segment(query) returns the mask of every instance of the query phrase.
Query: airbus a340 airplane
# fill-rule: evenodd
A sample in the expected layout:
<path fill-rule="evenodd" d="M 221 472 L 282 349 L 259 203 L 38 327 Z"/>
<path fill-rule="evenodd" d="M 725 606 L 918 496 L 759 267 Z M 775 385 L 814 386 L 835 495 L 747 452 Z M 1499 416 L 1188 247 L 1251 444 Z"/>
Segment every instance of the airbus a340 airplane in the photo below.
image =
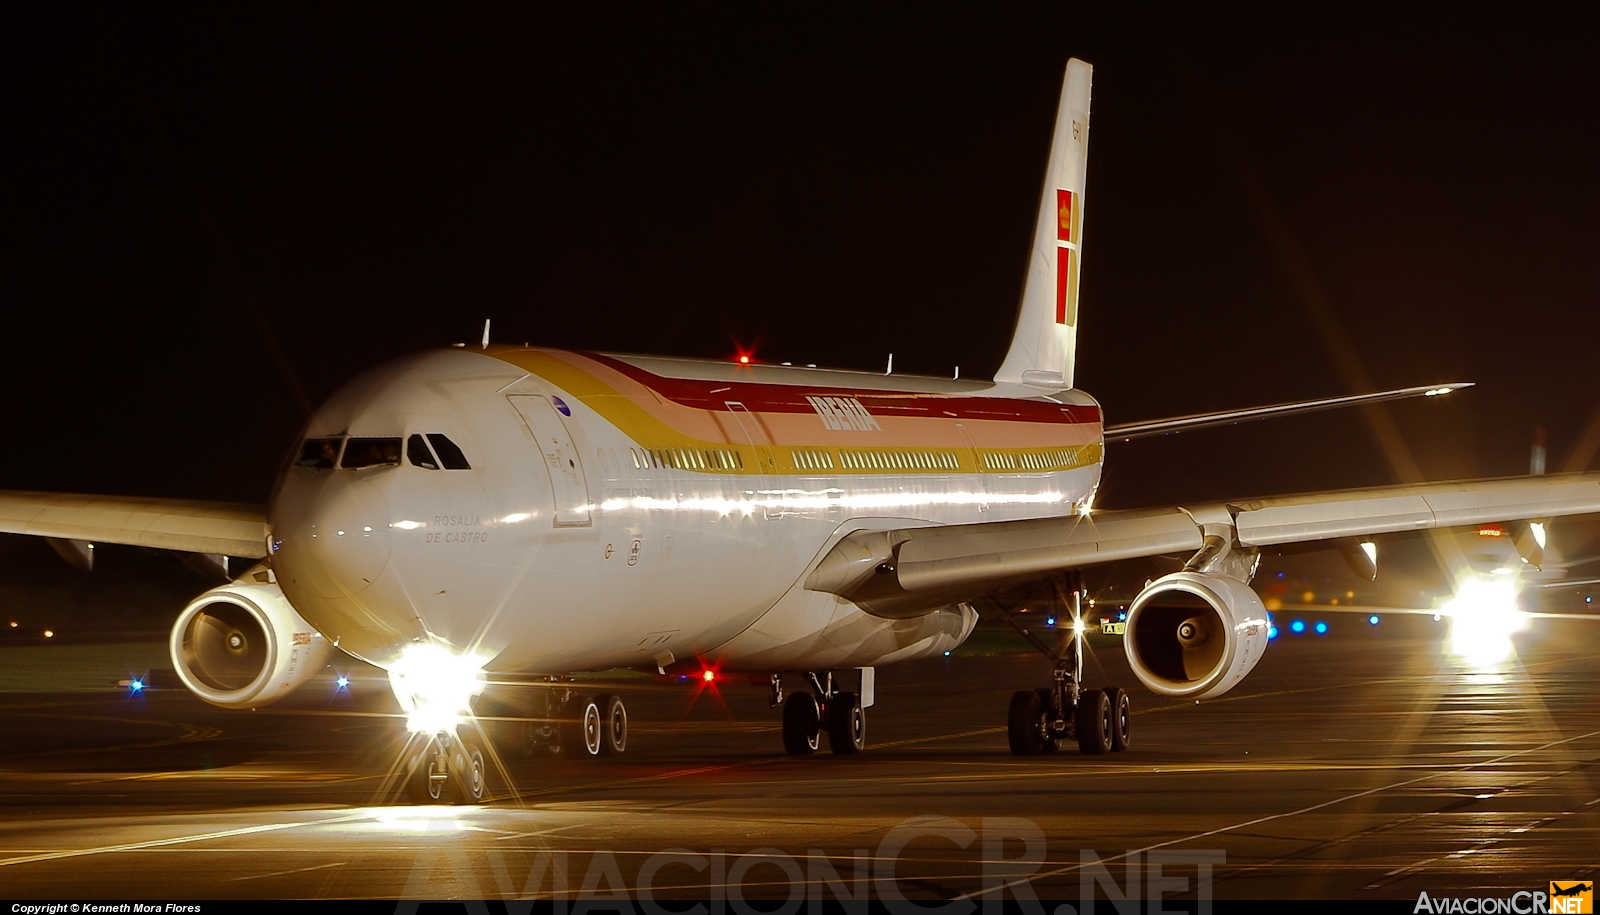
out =
<path fill-rule="evenodd" d="M 584 670 L 712 665 L 716 670 L 771 675 L 789 753 L 812 753 L 824 731 L 833 752 L 860 751 L 876 666 L 943 653 L 964 641 L 991 595 L 1019 585 L 1054 582 L 1071 605 L 1075 570 L 1124 558 L 1187 554 L 1185 569 L 1150 582 L 1129 606 L 1125 646 L 1135 676 L 1165 697 L 1218 697 L 1248 675 L 1268 645 L 1266 611 L 1250 584 L 1261 549 L 1318 540 L 1375 562 L 1372 536 L 1600 511 L 1600 474 L 1402 486 L 1128 512 L 1092 511 L 1107 440 L 1453 389 L 1437 386 L 1107 428 L 1096 400 L 1073 386 L 1091 67 L 1074 59 L 1066 74 L 1015 338 L 993 382 L 496 346 L 460 346 L 394 360 L 354 379 L 316 413 L 267 507 L 39 493 L 0 493 L 0 531 L 52 537 L 63 550 L 111 542 L 260 560 L 236 580 L 198 596 L 178 617 L 169 639 L 174 666 L 186 687 L 212 704 L 246 709 L 272 703 L 319 674 L 337 649 L 386 669 L 415 736 L 407 781 L 415 798 L 481 800 L 486 787 L 482 748 L 463 723 L 488 678 L 549 680 L 550 710 L 530 717 L 566 723 L 533 735 L 589 757 L 623 751 L 627 712 L 616 696 L 577 696 L 560 676 Z M 1125 748 L 1129 708 L 1121 689 L 1086 689 L 1073 658 L 1060 659 L 1051 685 L 1014 696 L 1008 719 L 1011 749 L 1024 755 L 1073 740 L 1090 754 Z"/>

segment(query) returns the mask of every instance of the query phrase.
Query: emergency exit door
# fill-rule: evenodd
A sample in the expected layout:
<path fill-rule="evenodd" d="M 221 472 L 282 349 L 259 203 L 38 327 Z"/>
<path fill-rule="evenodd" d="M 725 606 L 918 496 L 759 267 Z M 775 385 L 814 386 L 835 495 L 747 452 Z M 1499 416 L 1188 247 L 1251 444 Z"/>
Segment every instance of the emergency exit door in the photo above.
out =
<path fill-rule="evenodd" d="M 525 422 L 549 476 L 555 504 L 555 524 L 562 526 L 584 526 L 591 523 L 589 495 L 581 460 L 562 417 L 547 397 L 531 395 L 509 395 L 508 399 Z"/>

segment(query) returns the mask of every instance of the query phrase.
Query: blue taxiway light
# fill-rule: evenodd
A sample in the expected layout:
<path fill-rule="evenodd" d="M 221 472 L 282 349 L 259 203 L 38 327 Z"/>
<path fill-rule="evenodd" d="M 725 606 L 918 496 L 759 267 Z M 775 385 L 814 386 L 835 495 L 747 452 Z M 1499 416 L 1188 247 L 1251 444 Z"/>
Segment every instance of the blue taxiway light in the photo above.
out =
<path fill-rule="evenodd" d="M 1380 621 L 1380 617 L 1377 615 L 1373 615 L 1368 618 L 1369 625 L 1377 626 Z"/>
<path fill-rule="evenodd" d="M 1329 628 L 1326 622 L 1319 621 L 1315 625 L 1315 632 L 1320 635 L 1322 634 L 1326 634 Z"/>
<path fill-rule="evenodd" d="M 1118 617 L 1118 621 L 1125 621 L 1127 617 L 1126 612 L 1119 612 Z"/>
<path fill-rule="evenodd" d="M 951 651 L 947 650 L 942 654 L 947 657 L 951 656 Z"/>
<path fill-rule="evenodd" d="M 1056 623 L 1056 618 L 1052 616 L 1047 618 L 1046 622 L 1048 626 L 1054 626 Z"/>
<path fill-rule="evenodd" d="M 144 684 L 141 679 L 134 679 L 129 682 L 129 687 L 132 692 L 140 692 L 144 689 Z"/>
<path fill-rule="evenodd" d="M 1305 623 L 1301 620 L 1294 620 L 1291 624 L 1290 628 L 1293 633 L 1302 633 L 1305 629 Z"/>
<path fill-rule="evenodd" d="M 1279 631 L 1277 625 L 1269 625 L 1268 635 L 1269 640 L 1275 639 L 1279 636 Z"/>

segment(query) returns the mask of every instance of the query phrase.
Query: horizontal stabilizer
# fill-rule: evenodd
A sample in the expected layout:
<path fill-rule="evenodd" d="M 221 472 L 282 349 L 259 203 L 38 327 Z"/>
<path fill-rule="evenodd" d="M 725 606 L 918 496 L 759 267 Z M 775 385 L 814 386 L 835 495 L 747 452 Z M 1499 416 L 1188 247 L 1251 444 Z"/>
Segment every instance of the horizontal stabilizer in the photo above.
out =
<path fill-rule="evenodd" d="M 1370 404 L 1413 397 L 1438 396 L 1472 386 L 1471 382 L 1410 387 L 1387 391 L 1287 403 L 1222 412 L 1199 414 L 1105 427 L 1105 439 L 1124 441 L 1236 423 L 1344 407 Z"/>

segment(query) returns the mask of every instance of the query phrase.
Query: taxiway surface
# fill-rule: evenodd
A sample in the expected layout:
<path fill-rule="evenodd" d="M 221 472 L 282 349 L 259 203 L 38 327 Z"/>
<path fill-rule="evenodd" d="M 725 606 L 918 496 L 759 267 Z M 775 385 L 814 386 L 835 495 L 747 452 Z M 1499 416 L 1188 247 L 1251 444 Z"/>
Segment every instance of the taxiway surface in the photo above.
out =
<path fill-rule="evenodd" d="M 855 891 L 858 874 L 878 893 L 942 899 L 1021 879 L 1041 898 L 1078 899 L 1086 872 L 1126 892 L 1129 860 L 1163 860 L 1168 893 L 1193 896 L 1206 858 L 1215 897 L 1388 899 L 1543 890 L 1547 880 L 1592 879 L 1600 868 L 1600 680 L 1593 622 L 1543 621 L 1505 665 L 1481 670 L 1447 657 L 1431 621 L 1360 630 L 1343 621 L 1328 638 L 1281 637 L 1241 689 L 1202 705 L 1164 700 L 1134 686 L 1118 646 L 1102 642 L 1089 665 L 1088 683 L 1131 686 L 1136 710 L 1130 751 L 1090 758 L 1072 751 L 1021 759 L 1007 753 L 1002 719 L 1012 690 L 1042 684 L 1046 664 L 1032 655 L 960 656 L 882 669 L 868 723 L 868 753 L 787 758 L 764 690 L 742 680 L 710 687 L 637 678 L 592 685 L 624 695 L 632 717 L 630 752 L 619 759 L 505 758 L 493 803 L 479 807 L 390 807 L 395 785 L 384 780 L 404 740 L 384 681 L 369 669 L 355 672 L 348 692 L 317 681 L 288 703 L 248 713 L 210 708 L 179 689 L 0 692 L 0 896 L 42 899 L 509 896 L 550 893 L 561 870 L 569 892 L 648 889 L 656 898 L 708 895 L 708 883 L 737 883 L 744 898 Z M 117 658 L 119 647 L 98 645 L 93 657 Z"/>

